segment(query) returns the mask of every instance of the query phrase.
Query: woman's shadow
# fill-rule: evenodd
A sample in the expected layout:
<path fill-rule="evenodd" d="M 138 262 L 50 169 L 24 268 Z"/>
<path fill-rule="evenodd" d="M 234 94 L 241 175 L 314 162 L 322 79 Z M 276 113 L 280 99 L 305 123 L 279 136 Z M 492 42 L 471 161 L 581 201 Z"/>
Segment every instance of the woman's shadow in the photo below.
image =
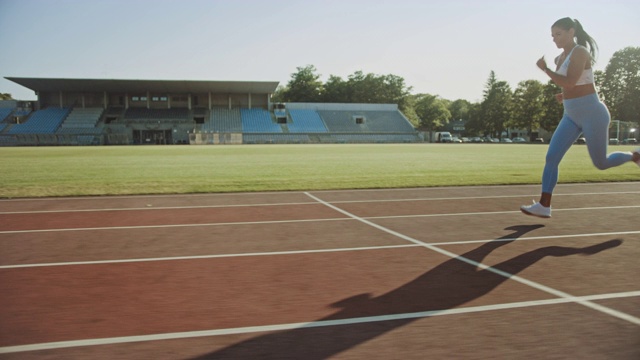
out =
<path fill-rule="evenodd" d="M 369 294 L 361 294 L 340 301 L 331 305 L 340 310 L 315 322 L 336 320 L 451 309 L 481 297 L 509 279 L 488 270 L 482 270 L 461 260 L 463 258 L 479 263 L 493 251 L 544 225 L 521 225 L 505 228 L 513 232 L 505 236 L 487 243 L 460 256 L 446 261 L 409 282 L 378 297 L 373 297 Z M 304 327 L 278 332 L 270 333 L 239 342 L 195 359 L 325 359 L 378 336 L 417 320 L 418 318 L 403 319 L 322 327 Z M 520 255 L 493 266 L 493 268 L 514 275 L 548 256 L 559 257 L 579 254 L 590 255 L 621 245 L 622 241 L 617 238 L 600 244 L 582 248 L 576 248 L 556 246 L 543 247 Z"/>

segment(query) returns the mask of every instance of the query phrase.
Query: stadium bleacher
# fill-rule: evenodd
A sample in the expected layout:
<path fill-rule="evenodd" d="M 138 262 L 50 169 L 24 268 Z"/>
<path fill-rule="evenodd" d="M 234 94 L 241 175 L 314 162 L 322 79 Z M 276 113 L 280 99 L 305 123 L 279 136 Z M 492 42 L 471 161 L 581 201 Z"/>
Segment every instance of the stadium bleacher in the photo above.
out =
<path fill-rule="evenodd" d="M 381 132 L 392 133 L 415 132 L 413 126 L 397 111 L 346 111 L 324 110 L 319 110 L 318 112 L 326 124 L 329 132 Z M 362 123 L 356 123 L 355 118 L 363 118 Z"/>
<path fill-rule="evenodd" d="M 282 127 L 273 120 L 269 111 L 262 109 L 250 109 L 242 108 L 240 110 L 242 121 L 242 128 L 244 133 L 282 133 Z"/>
<path fill-rule="evenodd" d="M 13 108 L 0 108 L 0 122 L 2 121 L 10 115 L 14 110 Z"/>
<path fill-rule="evenodd" d="M 287 124 L 289 131 L 293 133 L 323 133 L 328 131 L 321 117 L 315 110 L 309 109 L 293 109 L 288 111 L 291 116 L 292 122 Z"/>
<path fill-rule="evenodd" d="M 323 110 L 319 110 L 318 113 L 325 123 L 329 132 L 346 133 L 368 132 L 367 123 L 357 124 L 353 117 L 353 113 L 348 111 Z"/>
<path fill-rule="evenodd" d="M 267 110 L 263 108 L 240 108 L 214 107 L 210 109 L 202 108 L 191 110 L 185 108 L 169 109 L 158 109 L 111 107 L 107 109 L 99 108 L 78 108 L 70 109 L 53 107 L 31 113 L 23 124 L 0 123 L 0 146 L 29 145 L 95 145 L 105 143 L 108 135 L 114 132 L 129 137 L 127 128 L 134 122 L 143 121 L 158 121 L 180 123 L 190 119 L 191 115 L 201 117 L 206 120 L 196 129 L 204 134 L 241 134 L 238 139 L 241 143 L 254 144 L 341 143 L 410 143 L 422 141 L 414 128 L 398 110 L 381 106 L 357 106 L 350 104 L 291 104 L 292 108 Z M 103 129 L 100 120 L 103 116 L 107 117 L 112 116 L 127 120 L 126 122 L 112 122 Z M 205 143 L 239 143 L 220 136 Z M 0 117 L 4 114 L 15 114 L 16 109 L 0 108 Z M 287 120 L 280 125 L 275 119 Z M 116 132 L 117 125 L 122 128 Z"/>
<path fill-rule="evenodd" d="M 263 143 L 346 143 L 377 142 L 420 142 L 420 136 L 395 104 L 307 103 L 288 103 L 272 102 L 278 82 L 195 81 L 95 79 L 6 78 L 34 91 L 38 96 L 38 101 L 0 101 L 0 144 L 36 145 L 49 144 L 65 145 L 88 144 L 142 144 L 141 139 L 163 139 L 150 143 L 161 144 L 205 143 L 216 144 Z"/>
<path fill-rule="evenodd" d="M 103 108 L 74 108 L 61 125 L 57 132 L 59 134 L 98 134 L 102 133 L 102 128 L 95 127 L 100 119 L 104 110 Z"/>
<path fill-rule="evenodd" d="M 9 130 L 8 134 L 53 134 L 60 126 L 70 112 L 70 108 L 64 108 L 50 107 L 48 108 L 32 112 L 26 122 L 20 124 L 16 124 Z"/>
<path fill-rule="evenodd" d="M 241 117 L 240 109 L 217 108 L 213 108 L 210 113 L 209 121 L 205 122 L 202 127 L 203 131 L 219 132 L 238 133 L 242 132 L 243 123 Z"/>

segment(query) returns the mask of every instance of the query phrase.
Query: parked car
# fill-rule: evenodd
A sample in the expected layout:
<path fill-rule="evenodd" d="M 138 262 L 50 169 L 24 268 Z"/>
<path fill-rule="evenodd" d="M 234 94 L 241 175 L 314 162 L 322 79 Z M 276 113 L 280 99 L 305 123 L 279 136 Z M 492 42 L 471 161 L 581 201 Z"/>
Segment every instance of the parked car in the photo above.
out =
<path fill-rule="evenodd" d="M 576 142 L 578 144 L 586 144 L 586 138 L 582 137 L 581 137 L 577 139 Z"/>
<path fill-rule="evenodd" d="M 637 140 L 634 138 L 627 138 L 622 141 L 623 144 L 637 144 Z"/>
<path fill-rule="evenodd" d="M 503 143 L 512 143 L 512 140 L 508 138 L 502 138 L 501 141 Z"/>
<path fill-rule="evenodd" d="M 612 145 L 618 145 L 620 143 L 618 139 L 616 138 L 613 138 L 609 139 L 609 144 Z"/>
<path fill-rule="evenodd" d="M 542 138 L 537 138 L 533 141 L 536 143 L 544 143 L 544 139 Z"/>
<path fill-rule="evenodd" d="M 512 142 L 515 143 L 524 143 L 528 142 L 523 138 L 521 137 L 516 137 L 512 139 Z"/>
<path fill-rule="evenodd" d="M 457 137 L 452 137 L 452 138 L 451 142 L 454 143 L 460 143 L 464 142 L 459 138 Z"/>

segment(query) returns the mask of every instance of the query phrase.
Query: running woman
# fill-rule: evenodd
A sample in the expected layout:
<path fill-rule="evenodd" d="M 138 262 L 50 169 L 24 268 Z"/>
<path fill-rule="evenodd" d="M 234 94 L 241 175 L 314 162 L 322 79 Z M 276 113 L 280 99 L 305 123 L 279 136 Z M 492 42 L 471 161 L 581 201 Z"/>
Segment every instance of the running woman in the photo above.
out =
<path fill-rule="evenodd" d="M 571 146 L 583 132 L 591 159 L 596 168 L 603 170 L 633 161 L 640 167 L 640 149 L 630 152 L 614 152 L 607 155 L 608 130 L 611 117 L 605 104 L 601 102 L 594 84 L 593 65 L 597 49 L 596 41 L 586 33 L 579 21 L 567 17 L 556 21 L 551 28 L 553 40 L 557 47 L 564 50 L 555 60 L 555 71 L 548 68 L 544 56 L 537 61 L 536 65 L 549 76 L 552 81 L 562 88 L 562 93 L 556 96 L 557 100 L 563 102 L 564 114 L 552 137 L 547 152 L 545 165 L 542 176 L 542 193 L 539 201 L 529 205 L 521 206 L 521 211 L 526 214 L 543 218 L 550 218 L 552 193 L 558 181 L 559 163 Z"/>

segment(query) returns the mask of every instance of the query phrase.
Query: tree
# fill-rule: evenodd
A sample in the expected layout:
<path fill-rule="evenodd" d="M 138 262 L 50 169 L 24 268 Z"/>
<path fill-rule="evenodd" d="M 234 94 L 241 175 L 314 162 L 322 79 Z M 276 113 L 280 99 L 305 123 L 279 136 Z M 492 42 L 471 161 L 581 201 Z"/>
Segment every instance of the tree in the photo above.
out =
<path fill-rule="evenodd" d="M 415 112 L 420 120 L 419 125 L 422 130 L 438 130 L 448 122 L 451 117 L 451 114 L 447 108 L 443 99 L 439 98 L 438 96 L 426 94 L 419 94 L 415 96 Z"/>
<path fill-rule="evenodd" d="M 272 93 L 271 101 L 275 103 L 279 103 L 286 102 L 284 95 L 285 91 L 289 90 L 286 86 L 282 85 L 278 85 L 278 86 L 273 94 Z"/>
<path fill-rule="evenodd" d="M 545 107 L 544 88 L 543 84 L 536 80 L 526 80 L 519 83 L 513 95 L 513 117 L 508 125 L 511 127 L 526 129 L 530 133 L 540 127 L 545 115 Z"/>
<path fill-rule="evenodd" d="M 416 112 L 415 108 L 416 104 L 414 96 L 407 95 L 401 99 L 398 105 L 399 109 L 416 129 L 420 126 L 420 120 Z"/>
<path fill-rule="evenodd" d="M 449 103 L 447 107 L 451 115 L 452 120 L 466 120 L 470 117 L 468 117 L 471 104 L 469 101 L 463 99 L 459 99 Z"/>
<path fill-rule="evenodd" d="M 410 88 L 406 87 L 403 78 L 392 74 L 386 75 L 378 75 L 371 73 L 365 74 L 361 71 L 357 71 L 348 77 L 346 84 L 346 90 L 348 97 L 346 102 L 357 103 L 389 103 L 396 104 L 400 103 L 402 99 L 410 94 Z"/>
<path fill-rule="evenodd" d="M 599 70 L 595 70 L 594 73 L 594 79 L 595 85 L 597 89 L 602 89 L 602 87 L 604 80 L 605 74 L 603 71 Z"/>
<path fill-rule="evenodd" d="M 625 49 L 615 52 L 606 67 L 603 81 L 601 87 L 601 92 L 608 107 L 613 119 L 617 119 L 625 121 L 638 121 L 640 118 L 640 47 L 627 47 Z"/>
<path fill-rule="evenodd" d="M 341 103 L 348 102 L 349 97 L 349 93 L 348 84 L 340 77 L 333 75 L 332 74 L 324 85 L 324 91 L 323 96 L 324 102 L 333 103 Z"/>
<path fill-rule="evenodd" d="M 15 100 L 11 97 L 13 96 L 9 93 L 0 93 L 0 100 Z"/>
<path fill-rule="evenodd" d="M 419 125 L 419 120 L 414 108 L 415 104 L 415 100 L 410 94 L 411 88 L 406 86 L 403 78 L 392 74 L 387 75 L 365 74 L 361 71 L 357 71 L 348 77 L 347 81 L 332 74 L 324 85 L 324 92 L 322 97 L 325 102 L 352 103 L 376 103 L 397 104 L 399 109 L 415 127 Z"/>
<path fill-rule="evenodd" d="M 544 115 L 539 124 L 541 128 L 551 132 L 556 128 L 564 113 L 564 108 L 561 102 L 557 101 L 556 95 L 561 93 L 562 89 L 556 84 L 550 80 L 543 86 L 543 97 Z"/>
<path fill-rule="evenodd" d="M 474 135 L 479 134 L 483 132 L 481 117 L 482 117 L 481 112 L 481 105 L 479 102 L 470 104 L 467 116 L 467 120 L 465 124 L 465 135 Z"/>
<path fill-rule="evenodd" d="M 312 65 L 308 65 L 304 67 L 297 67 L 297 72 L 291 74 L 291 78 L 282 92 L 282 100 L 285 102 L 318 102 L 322 101 L 323 85 L 319 79 L 320 75 L 316 73 L 317 69 Z"/>
<path fill-rule="evenodd" d="M 480 127 L 485 135 L 500 136 L 511 117 L 512 101 L 512 94 L 511 89 L 507 82 L 503 81 L 498 81 L 493 70 L 491 72 L 484 91 L 484 98 L 481 104 L 481 108 Z"/>

